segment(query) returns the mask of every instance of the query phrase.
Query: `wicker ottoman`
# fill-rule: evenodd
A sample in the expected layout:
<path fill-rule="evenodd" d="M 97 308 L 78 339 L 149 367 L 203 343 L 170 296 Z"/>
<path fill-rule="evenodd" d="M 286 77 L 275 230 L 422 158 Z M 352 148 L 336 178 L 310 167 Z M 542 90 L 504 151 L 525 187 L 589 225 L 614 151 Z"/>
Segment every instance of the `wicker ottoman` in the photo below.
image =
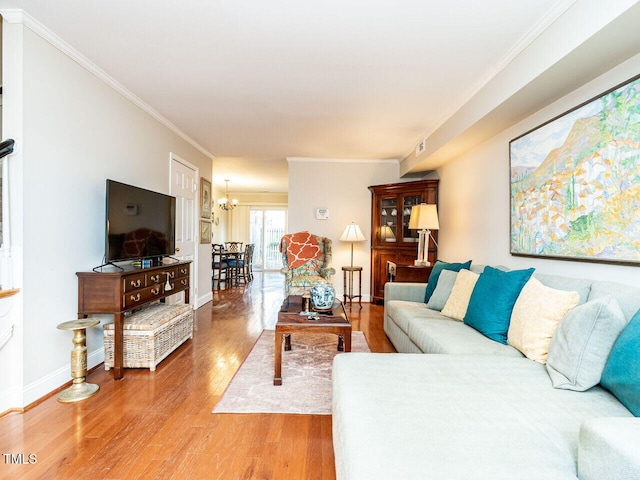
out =
<path fill-rule="evenodd" d="M 189 338 L 193 338 L 193 310 L 191 305 L 168 305 L 160 303 L 144 307 L 130 315 L 125 317 L 123 331 L 123 363 L 125 368 L 148 368 L 153 372 L 157 365 L 174 350 Z M 106 371 L 114 366 L 114 327 L 113 323 L 103 325 L 105 358 L 104 363 Z"/>

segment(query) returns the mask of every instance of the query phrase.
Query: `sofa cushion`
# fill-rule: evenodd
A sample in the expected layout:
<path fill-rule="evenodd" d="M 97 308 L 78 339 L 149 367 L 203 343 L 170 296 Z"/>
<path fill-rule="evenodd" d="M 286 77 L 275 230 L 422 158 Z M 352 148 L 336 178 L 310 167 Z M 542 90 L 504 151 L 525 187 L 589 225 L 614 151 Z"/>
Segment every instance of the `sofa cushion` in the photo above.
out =
<path fill-rule="evenodd" d="M 458 274 L 459 273 L 451 270 L 443 270 L 439 275 L 436 287 L 427 304 L 427 307 L 433 310 L 441 311 L 445 305 L 449 297 Z"/>
<path fill-rule="evenodd" d="M 407 335 L 410 339 L 423 353 L 432 354 L 469 354 L 522 357 L 522 353 L 510 345 L 506 345 L 493 341 L 474 329 L 450 318 L 439 315 L 428 315 L 430 316 L 415 317 L 408 325 Z"/>
<path fill-rule="evenodd" d="M 573 291 L 578 292 L 580 299 L 579 303 L 582 304 L 588 302 L 593 280 L 588 279 L 574 278 L 550 274 L 544 274 L 535 272 L 533 276 L 537 279 L 544 285 L 554 289 L 568 291 Z"/>
<path fill-rule="evenodd" d="M 602 386 L 610 391 L 636 416 L 640 416 L 640 311 L 638 311 L 630 321 L 616 340 L 603 371 L 601 381 Z"/>
<path fill-rule="evenodd" d="M 471 265 L 471 260 L 464 263 L 450 263 L 437 260 L 433 267 L 428 280 L 427 289 L 425 295 L 425 303 L 428 303 L 437 285 L 438 279 L 441 272 L 443 270 L 459 271 L 463 269 L 467 269 L 468 270 Z"/>
<path fill-rule="evenodd" d="M 547 370 L 555 388 L 582 391 L 589 389 L 599 383 L 607 359 L 618 336 L 626 324 L 624 315 L 615 298 L 609 295 L 586 303 L 571 310 L 561 322 L 551 341 L 547 363 Z"/>
<path fill-rule="evenodd" d="M 481 479 L 504 480 L 576 479 L 576 466 L 579 426 L 589 418 L 605 416 L 632 417 L 630 413 L 607 391 L 598 387 L 584 393 L 553 389 L 543 366 L 527 359 L 490 356 L 345 353 L 335 357 L 333 367 L 333 440 L 338 478 L 355 480 L 402 479 Z"/>
<path fill-rule="evenodd" d="M 476 283 L 479 277 L 479 274 L 466 270 L 463 270 L 458 273 L 450 295 L 445 305 L 442 310 L 442 314 L 453 319 L 462 321 L 466 313 L 470 299 Z"/>
<path fill-rule="evenodd" d="M 506 272 L 487 266 L 479 278 L 472 293 L 464 319 L 464 323 L 474 328 L 493 340 L 507 345 L 507 335 L 511 314 L 515 303 L 522 289 L 533 273 L 534 269 L 518 270 Z"/>
<path fill-rule="evenodd" d="M 611 295 L 615 297 L 626 319 L 630 320 L 640 308 L 640 288 L 634 287 L 616 282 L 604 281 L 597 281 L 592 283 L 589 300 L 600 298 Z"/>
<path fill-rule="evenodd" d="M 640 478 L 640 454 L 638 450 L 640 443 L 640 418 L 625 418 L 607 417 L 589 419 L 582 424 L 579 435 L 578 466 L 578 477 L 582 480 L 600 480 L 605 479 L 628 480 Z"/>
<path fill-rule="evenodd" d="M 419 318 L 428 317 L 441 318 L 440 312 L 428 309 L 425 303 L 399 300 L 393 300 L 391 301 L 385 302 L 385 316 L 399 327 L 403 332 L 407 333 L 409 329 L 409 324 Z"/>
<path fill-rule="evenodd" d="M 536 278 L 532 277 L 524 286 L 514 306 L 507 335 L 508 343 L 518 349 L 529 359 L 545 364 L 551 339 L 559 324 L 569 310 L 577 306 L 580 299 L 578 292 L 553 289 L 544 285 Z"/>

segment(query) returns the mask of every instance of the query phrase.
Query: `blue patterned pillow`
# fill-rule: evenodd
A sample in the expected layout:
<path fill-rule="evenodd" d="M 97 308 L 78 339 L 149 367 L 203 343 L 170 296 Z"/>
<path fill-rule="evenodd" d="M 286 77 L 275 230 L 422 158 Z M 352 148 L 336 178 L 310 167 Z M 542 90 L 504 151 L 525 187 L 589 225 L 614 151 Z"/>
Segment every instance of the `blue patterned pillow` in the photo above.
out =
<path fill-rule="evenodd" d="M 479 277 L 472 293 L 464 320 L 464 323 L 474 328 L 489 338 L 506 345 L 507 341 L 507 335 L 512 311 L 516 301 L 522 289 L 533 273 L 535 269 L 504 271 L 488 266 Z"/>
<path fill-rule="evenodd" d="M 438 279 L 442 270 L 450 270 L 456 272 L 458 272 L 463 269 L 469 269 L 471 265 L 471 260 L 464 263 L 450 263 L 444 262 L 437 260 L 431 271 L 426 289 L 425 298 L 424 302 L 428 303 L 437 285 Z"/>
<path fill-rule="evenodd" d="M 637 417 L 640 415 L 640 309 L 632 318 L 617 339 L 610 354 L 601 377 L 601 385 L 608 390 Z"/>

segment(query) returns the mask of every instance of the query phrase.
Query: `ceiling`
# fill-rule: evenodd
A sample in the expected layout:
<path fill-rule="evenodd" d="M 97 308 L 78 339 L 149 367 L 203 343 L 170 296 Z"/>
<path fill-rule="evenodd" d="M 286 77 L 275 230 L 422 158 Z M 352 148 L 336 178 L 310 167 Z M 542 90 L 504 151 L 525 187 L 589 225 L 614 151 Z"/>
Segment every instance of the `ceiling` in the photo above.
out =
<path fill-rule="evenodd" d="M 214 157 L 214 183 L 224 189 L 224 178 L 229 178 L 232 192 L 287 191 L 287 157 L 309 157 L 343 159 L 404 159 L 421 139 L 434 131 L 576 0 L 325 0 L 321 2 L 300 0 L 162 0 L 0 0 L 0 8 L 21 8 L 173 124 Z"/>

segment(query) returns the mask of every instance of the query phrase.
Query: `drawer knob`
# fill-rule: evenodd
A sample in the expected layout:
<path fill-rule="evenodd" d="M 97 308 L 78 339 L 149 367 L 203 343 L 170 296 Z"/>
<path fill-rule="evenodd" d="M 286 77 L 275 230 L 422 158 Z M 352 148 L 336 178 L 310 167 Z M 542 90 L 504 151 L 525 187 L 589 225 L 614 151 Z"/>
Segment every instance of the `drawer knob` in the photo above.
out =
<path fill-rule="evenodd" d="M 152 289 L 151 292 L 153 295 L 158 295 L 160 292 L 160 287 L 155 288 L 157 289 Z"/>
<path fill-rule="evenodd" d="M 136 296 L 132 295 L 130 297 L 131 301 L 136 302 L 140 301 L 141 296 L 139 292 Z"/>
<path fill-rule="evenodd" d="M 136 288 L 141 286 L 141 280 L 139 279 L 135 280 L 137 281 L 131 280 L 130 283 L 131 286 Z"/>
<path fill-rule="evenodd" d="M 160 277 L 160 275 L 158 274 L 154 275 L 153 275 L 150 277 L 153 282 L 155 283 L 159 283 Z"/>

